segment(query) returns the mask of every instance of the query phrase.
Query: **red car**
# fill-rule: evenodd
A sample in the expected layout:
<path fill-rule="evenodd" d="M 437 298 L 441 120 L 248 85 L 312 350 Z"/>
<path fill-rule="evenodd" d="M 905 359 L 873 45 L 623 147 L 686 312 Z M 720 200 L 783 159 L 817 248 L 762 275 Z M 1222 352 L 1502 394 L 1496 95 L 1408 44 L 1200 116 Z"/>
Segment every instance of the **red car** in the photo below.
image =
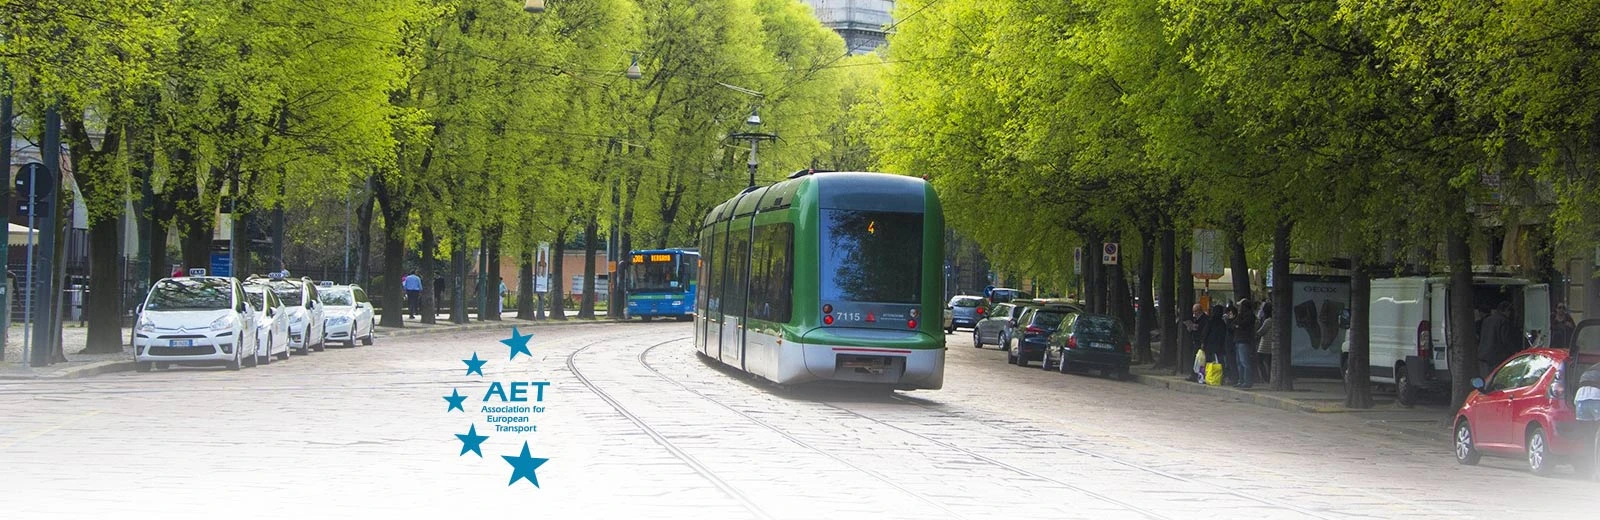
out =
<path fill-rule="evenodd" d="M 1572 401 L 1580 374 L 1597 360 L 1587 352 L 1577 356 L 1565 349 L 1533 348 L 1517 353 L 1497 367 L 1488 380 L 1475 379 L 1471 382 L 1477 390 L 1470 394 L 1456 416 L 1454 434 L 1456 459 L 1462 464 L 1475 465 L 1483 455 L 1524 458 L 1531 472 L 1540 475 L 1549 475 L 1557 464 L 1571 464 L 1580 475 L 1591 475 L 1596 458 L 1592 453 L 1596 442 L 1595 422 L 1578 422 Z"/>

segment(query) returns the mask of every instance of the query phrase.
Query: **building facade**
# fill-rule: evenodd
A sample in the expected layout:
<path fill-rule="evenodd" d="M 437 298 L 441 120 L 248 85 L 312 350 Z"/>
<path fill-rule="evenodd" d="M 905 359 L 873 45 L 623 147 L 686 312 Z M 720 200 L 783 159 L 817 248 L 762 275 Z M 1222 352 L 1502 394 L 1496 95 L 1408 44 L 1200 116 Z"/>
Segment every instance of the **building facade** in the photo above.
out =
<path fill-rule="evenodd" d="M 813 9 L 816 16 L 828 27 L 840 34 L 845 40 L 850 54 L 863 54 L 872 52 L 886 44 L 886 29 L 892 22 L 892 12 L 895 3 L 891 0 L 805 0 Z"/>

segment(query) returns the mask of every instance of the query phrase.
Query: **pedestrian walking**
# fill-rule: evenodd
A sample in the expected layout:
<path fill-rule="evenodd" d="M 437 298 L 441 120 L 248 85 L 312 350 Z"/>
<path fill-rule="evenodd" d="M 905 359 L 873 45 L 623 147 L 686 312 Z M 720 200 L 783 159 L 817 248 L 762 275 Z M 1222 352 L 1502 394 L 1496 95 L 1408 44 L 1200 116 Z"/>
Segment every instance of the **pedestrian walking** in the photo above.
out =
<path fill-rule="evenodd" d="M 407 303 L 410 317 L 415 319 L 420 310 L 420 299 L 422 288 L 422 282 L 421 277 L 417 275 L 416 270 L 412 269 L 409 273 L 402 281 L 402 287 L 406 294 Z"/>
<path fill-rule="evenodd" d="M 1230 329 L 1236 356 L 1236 377 L 1235 388 L 1248 389 L 1253 386 L 1253 374 L 1256 369 L 1254 358 L 1255 351 L 1258 347 L 1254 341 L 1256 329 L 1253 303 L 1246 299 L 1240 299 Z"/>
<path fill-rule="evenodd" d="M 1565 349 L 1571 347 L 1572 337 L 1575 332 L 1576 326 L 1566 304 L 1557 304 L 1551 323 L 1550 347 L 1555 348 Z"/>
<path fill-rule="evenodd" d="M 497 305 L 497 314 L 503 314 L 503 309 L 505 301 L 509 294 L 508 288 L 502 279 L 499 283 Z"/>
<path fill-rule="evenodd" d="M 1201 332 L 1203 338 L 1202 347 L 1207 363 L 1220 363 L 1226 365 L 1224 360 L 1228 335 L 1226 321 L 1224 317 L 1225 310 L 1223 306 L 1219 304 L 1213 306 Z M 1202 367 L 1202 382 L 1204 379 L 1204 372 Z"/>
<path fill-rule="evenodd" d="M 1271 375 L 1271 359 L 1278 346 L 1278 320 L 1273 317 L 1273 308 L 1270 301 L 1263 303 L 1261 309 L 1261 319 L 1256 331 L 1257 341 L 1257 362 L 1260 378 L 1263 383 L 1270 383 Z"/>
<path fill-rule="evenodd" d="M 1203 382 L 1204 376 L 1204 358 L 1195 354 L 1203 352 L 1203 340 L 1202 329 L 1208 318 L 1202 306 L 1197 303 L 1191 308 L 1191 315 L 1180 318 L 1179 324 L 1188 333 L 1189 344 L 1184 346 L 1184 351 L 1181 360 L 1196 359 L 1193 369 L 1187 380 L 1191 382 Z"/>

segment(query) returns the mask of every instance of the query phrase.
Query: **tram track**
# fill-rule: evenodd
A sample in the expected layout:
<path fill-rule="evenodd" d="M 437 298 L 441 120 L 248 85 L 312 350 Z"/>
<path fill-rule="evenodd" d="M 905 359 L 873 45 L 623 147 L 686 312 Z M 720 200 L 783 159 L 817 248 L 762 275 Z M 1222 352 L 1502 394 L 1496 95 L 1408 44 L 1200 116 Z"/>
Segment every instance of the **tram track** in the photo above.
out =
<path fill-rule="evenodd" d="M 1210 488 L 1229 495 L 1273 508 L 1287 510 L 1321 520 L 1335 520 L 1335 518 L 1302 507 L 1244 493 L 1216 484 L 1186 477 L 1145 465 L 1136 463 L 1090 450 L 1056 442 L 1059 447 L 1068 451 L 1180 482 Z M 1065 486 L 1077 487 L 1056 479 L 1022 468 L 993 459 L 973 451 L 862 413 L 830 403 L 820 402 L 819 404 L 922 439 L 948 449 L 1030 476 Z M 972 419 L 917 403 L 899 396 L 894 396 L 898 401 L 951 418 L 968 421 Z M 1033 436 L 1026 432 L 983 423 L 992 427 L 1025 436 Z M 1123 502 L 1107 498 L 1112 501 Z"/>
<path fill-rule="evenodd" d="M 602 340 L 589 343 L 573 351 L 566 359 L 566 365 L 569 371 L 577 380 L 618 413 L 627 419 L 659 445 L 687 465 L 695 472 L 759 518 L 767 520 L 775 520 L 774 516 L 761 507 L 747 495 L 720 477 L 696 457 L 674 443 L 663 434 L 655 429 L 587 377 L 577 366 L 576 361 L 577 356 L 592 347 L 606 341 Z M 645 350 L 688 339 L 683 337 L 679 337 L 652 345 Z"/>
<path fill-rule="evenodd" d="M 966 517 L 935 500 L 901 485 L 878 472 L 862 467 L 835 454 L 812 445 L 775 426 L 694 389 L 683 383 L 663 373 L 648 362 L 647 357 L 652 350 L 673 342 L 668 341 L 645 348 L 637 357 L 640 364 L 656 376 L 690 393 L 729 411 L 751 422 L 774 432 L 797 445 L 826 456 L 856 470 L 871 476 L 940 510 L 961 518 Z M 1117 499 L 1074 484 L 1042 475 L 924 435 L 909 431 L 850 410 L 824 402 L 815 402 L 817 404 L 887 426 L 962 454 L 986 464 L 1028 477 L 1052 483 L 1145 517 L 1156 520 L 1178 520 L 1178 517 L 1163 514 L 1126 501 Z"/>

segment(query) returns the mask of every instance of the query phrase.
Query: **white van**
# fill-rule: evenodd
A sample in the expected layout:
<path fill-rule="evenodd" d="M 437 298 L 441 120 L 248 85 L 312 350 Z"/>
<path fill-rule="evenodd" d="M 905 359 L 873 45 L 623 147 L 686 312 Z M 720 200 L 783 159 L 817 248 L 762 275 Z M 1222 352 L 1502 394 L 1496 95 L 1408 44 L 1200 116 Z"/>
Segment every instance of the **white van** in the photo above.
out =
<path fill-rule="evenodd" d="M 1371 280 L 1370 334 L 1370 378 L 1372 382 L 1394 385 L 1400 404 L 1411 405 L 1420 391 L 1449 391 L 1451 383 L 1449 345 L 1450 277 L 1404 277 Z M 1511 301 L 1511 321 L 1522 325 L 1518 337 L 1526 338 L 1529 333 L 1536 335 L 1535 343 L 1547 344 L 1551 313 L 1548 285 L 1533 283 L 1525 279 L 1474 275 L 1472 300 L 1475 309 L 1492 309 L 1501 301 Z M 1348 358 L 1349 344 L 1347 339 L 1343 347 L 1344 359 Z"/>

